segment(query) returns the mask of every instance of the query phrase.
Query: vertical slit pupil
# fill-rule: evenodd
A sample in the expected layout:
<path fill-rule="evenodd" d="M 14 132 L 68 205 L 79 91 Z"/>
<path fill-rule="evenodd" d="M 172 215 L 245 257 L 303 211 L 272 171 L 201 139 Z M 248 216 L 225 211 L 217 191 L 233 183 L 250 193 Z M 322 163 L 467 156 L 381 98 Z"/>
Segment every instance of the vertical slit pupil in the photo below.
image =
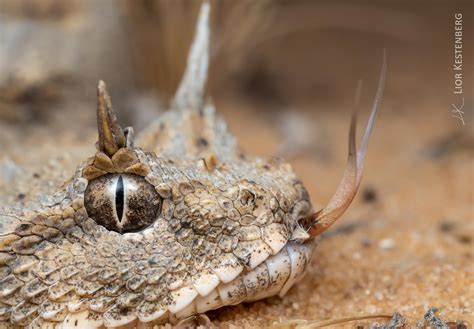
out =
<path fill-rule="evenodd" d="M 124 187 L 123 180 L 122 176 L 119 176 L 118 181 L 116 187 L 115 200 L 116 206 L 116 210 L 119 222 L 123 221 L 122 220 L 124 207 Z"/>

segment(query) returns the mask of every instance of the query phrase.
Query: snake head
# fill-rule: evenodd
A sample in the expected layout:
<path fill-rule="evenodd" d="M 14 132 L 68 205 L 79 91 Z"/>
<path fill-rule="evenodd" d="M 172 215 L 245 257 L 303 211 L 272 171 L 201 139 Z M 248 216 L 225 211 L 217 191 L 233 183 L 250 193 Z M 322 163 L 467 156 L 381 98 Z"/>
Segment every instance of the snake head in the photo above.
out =
<path fill-rule="evenodd" d="M 241 160 L 234 163 L 217 163 L 211 169 L 201 158 L 190 161 L 158 156 L 134 146 L 133 129 L 119 127 L 105 84 L 99 81 L 97 114 L 98 138 L 96 153 L 77 168 L 72 178 L 54 195 L 45 197 L 40 208 L 21 217 L 3 215 L 0 230 L 0 319 L 13 325 L 36 327 L 53 326 L 71 327 L 75 323 L 87 328 L 104 326 L 112 327 L 139 322 L 153 324 L 176 320 L 224 306 L 258 299 L 277 294 L 283 295 L 303 274 L 311 253 L 311 243 L 299 244 L 310 236 L 299 226 L 298 220 L 310 214 L 309 196 L 289 165 L 275 160 L 251 162 Z"/>

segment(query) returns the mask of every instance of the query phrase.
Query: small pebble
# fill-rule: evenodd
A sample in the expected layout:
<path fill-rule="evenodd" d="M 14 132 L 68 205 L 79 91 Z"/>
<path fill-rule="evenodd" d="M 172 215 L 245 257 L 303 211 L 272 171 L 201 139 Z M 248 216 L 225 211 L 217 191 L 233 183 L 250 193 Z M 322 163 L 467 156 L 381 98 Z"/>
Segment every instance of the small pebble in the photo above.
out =
<path fill-rule="evenodd" d="M 443 232 L 450 232 L 454 230 L 455 226 L 456 226 L 454 222 L 447 220 L 443 220 L 439 225 L 439 230 Z"/>
<path fill-rule="evenodd" d="M 372 241 L 369 239 L 367 238 L 363 238 L 361 242 L 362 246 L 367 248 L 371 246 L 372 245 Z"/>
<path fill-rule="evenodd" d="M 472 237 L 466 234 L 462 234 L 458 236 L 458 241 L 463 244 L 470 244 L 472 241 Z"/>
<path fill-rule="evenodd" d="M 376 190 L 373 187 L 369 186 L 362 191 L 362 197 L 365 203 L 372 203 L 377 201 L 378 198 Z"/>
<path fill-rule="evenodd" d="M 384 298 L 382 293 L 378 291 L 379 292 L 375 292 L 374 295 L 375 299 L 379 300 L 377 301 L 382 301 Z"/>
<path fill-rule="evenodd" d="M 389 238 L 384 238 L 386 239 L 382 239 L 379 243 L 379 248 L 383 250 L 389 250 L 394 248 L 395 244 L 394 240 Z"/>
<path fill-rule="evenodd" d="M 468 328 L 466 323 L 465 323 L 462 321 L 456 321 L 455 324 L 454 323 L 456 329 L 466 329 Z"/>

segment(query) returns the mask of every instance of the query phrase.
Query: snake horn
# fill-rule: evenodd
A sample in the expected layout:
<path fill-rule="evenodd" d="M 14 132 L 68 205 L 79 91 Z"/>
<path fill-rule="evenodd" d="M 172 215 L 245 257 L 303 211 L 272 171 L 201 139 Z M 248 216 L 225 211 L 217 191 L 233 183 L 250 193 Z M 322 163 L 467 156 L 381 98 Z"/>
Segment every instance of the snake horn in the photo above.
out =
<path fill-rule="evenodd" d="M 104 81 L 100 80 L 98 84 L 97 93 L 98 100 L 97 109 L 97 115 L 98 133 L 99 137 L 98 142 L 98 150 L 103 152 L 109 156 L 111 156 L 117 152 L 121 148 L 125 146 L 126 140 L 124 132 L 118 123 L 116 116 L 113 110 L 110 97 L 107 91 L 106 85 Z"/>

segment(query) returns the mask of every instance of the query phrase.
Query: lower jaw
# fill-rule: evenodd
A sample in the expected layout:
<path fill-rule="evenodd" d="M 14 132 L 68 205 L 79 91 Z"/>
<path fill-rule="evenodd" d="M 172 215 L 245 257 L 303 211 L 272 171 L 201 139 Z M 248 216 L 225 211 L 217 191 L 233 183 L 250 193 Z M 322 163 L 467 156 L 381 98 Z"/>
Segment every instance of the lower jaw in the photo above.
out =
<path fill-rule="evenodd" d="M 190 317 L 223 307 L 242 303 L 251 302 L 277 295 L 283 297 L 294 284 L 304 277 L 312 252 L 315 243 L 311 240 L 304 243 L 288 242 L 277 255 L 271 256 L 257 267 L 249 271 L 245 271 L 229 283 L 221 283 L 206 296 L 198 296 L 188 305 L 175 314 L 167 311 L 151 319 L 141 319 L 132 313 L 120 319 L 122 323 L 112 322 L 102 318 L 101 314 L 85 311 L 69 314 L 62 323 L 62 329 L 71 328 L 100 328 L 115 327 L 119 324 L 122 328 L 151 328 L 155 325 L 169 323 L 175 324 Z"/>

